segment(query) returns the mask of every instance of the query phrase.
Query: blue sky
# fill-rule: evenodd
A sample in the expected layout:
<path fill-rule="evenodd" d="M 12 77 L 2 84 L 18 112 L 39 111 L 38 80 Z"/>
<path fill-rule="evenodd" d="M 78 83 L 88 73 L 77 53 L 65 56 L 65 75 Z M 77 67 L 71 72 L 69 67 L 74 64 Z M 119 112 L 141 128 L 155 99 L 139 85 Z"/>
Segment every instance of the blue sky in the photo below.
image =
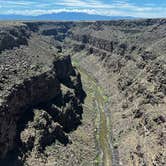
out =
<path fill-rule="evenodd" d="M 11 14 L 28 15 L 32 15 L 34 16 L 44 14 L 50 14 L 62 12 L 83 12 L 89 14 L 95 14 L 109 16 L 129 16 L 150 18 L 159 17 L 166 17 L 166 0 L 0 0 L 0 14 Z"/>

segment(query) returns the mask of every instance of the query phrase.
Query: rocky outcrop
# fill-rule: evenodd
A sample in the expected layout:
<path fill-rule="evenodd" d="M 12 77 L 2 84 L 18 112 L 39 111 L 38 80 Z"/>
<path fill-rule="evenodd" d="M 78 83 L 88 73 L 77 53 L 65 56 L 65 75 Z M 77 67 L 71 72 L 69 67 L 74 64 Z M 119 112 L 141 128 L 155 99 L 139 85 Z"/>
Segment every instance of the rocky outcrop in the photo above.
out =
<path fill-rule="evenodd" d="M 11 91 L 4 101 L 2 102 L 1 103 L 0 113 L 1 113 L 1 134 L 0 139 L 2 150 L 0 154 L 0 156 L 4 157 L 6 153 L 13 148 L 13 146 L 14 142 L 13 142 L 16 135 L 16 127 L 17 122 L 21 115 L 23 111 L 24 110 L 29 107 L 37 104 L 41 102 L 48 101 L 54 97 L 58 96 L 60 93 L 60 84 L 58 80 L 56 78 L 50 70 L 50 72 L 41 74 L 42 75 L 38 76 L 31 78 L 30 77 L 28 81 L 25 81 L 21 84 L 16 85 L 18 86 L 13 87 Z"/>
<path fill-rule="evenodd" d="M 119 164 L 124 165 L 166 165 L 164 149 L 166 142 L 162 140 L 165 138 L 165 133 L 163 133 L 165 126 L 165 119 L 166 115 L 164 110 L 165 106 L 165 52 L 164 44 L 166 43 L 165 33 L 166 35 L 165 27 L 166 23 L 165 19 L 146 19 L 148 20 L 118 21 L 109 21 L 93 22 L 87 25 L 81 25 L 73 27 L 65 41 L 64 48 L 69 50 L 71 54 L 75 54 L 79 57 L 77 59 L 84 68 L 94 75 L 101 85 L 106 88 L 107 95 L 109 96 L 111 101 L 110 108 L 112 123 L 113 137 L 113 141 L 117 150 L 119 151 Z"/>
<path fill-rule="evenodd" d="M 100 84 L 104 87 L 111 101 L 110 105 L 112 136 L 113 145 L 117 151 L 119 164 L 124 165 L 165 165 L 165 156 L 164 149 L 166 144 L 164 131 L 166 122 L 165 107 L 165 96 L 166 92 L 165 79 L 165 60 L 166 48 L 165 50 L 166 36 L 165 27 L 166 23 L 166 19 L 147 19 L 145 20 L 135 20 L 80 22 L 75 23 L 69 22 L 28 22 L 16 28 L 20 27 L 27 30 L 18 33 L 6 31 L 2 34 L 0 48 L 2 52 L 0 58 L 1 66 L 0 70 L 1 74 L 0 85 L 1 93 L 0 104 L 0 127 L 0 136 L 1 156 L 5 156 L 7 152 L 15 146 L 20 145 L 23 153 L 21 156 L 22 160 L 26 160 L 27 154 L 33 155 L 33 152 L 38 155 L 44 150 L 46 146 L 56 139 L 65 144 L 71 140 L 67 135 L 71 130 L 75 129 L 80 122 L 82 115 L 82 104 L 85 96 L 80 79 L 80 74 L 71 64 L 70 56 L 61 56 L 64 54 L 77 54 L 80 65 L 94 75 Z M 29 111 L 30 117 L 23 115 Z M 25 40 L 21 39 L 20 36 L 26 36 Z M 20 122 L 25 125 L 19 127 Z M 33 135 L 35 131 L 38 135 Z M 15 142 L 16 137 L 19 141 Z M 29 36 L 29 30 L 32 35 Z M 2 45 L 6 42 L 5 47 Z M 59 53 L 58 57 L 55 52 Z"/>
<path fill-rule="evenodd" d="M 25 152 L 29 150 L 29 151 L 33 149 L 34 151 L 38 152 L 38 153 L 43 151 L 44 148 L 48 145 L 49 145 L 55 141 L 55 139 L 58 139 L 64 143 L 69 143 L 68 136 L 64 133 L 63 128 L 59 123 L 54 122 L 54 120 L 46 111 L 42 110 L 33 110 L 33 114 L 34 114 L 33 120 L 28 122 L 27 127 L 21 132 L 20 137 L 22 149 L 22 151 L 25 155 Z"/>
<path fill-rule="evenodd" d="M 121 165 L 165 165 L 165 159 L 164 148 L 166 144 L 164 140 L 165 136 L 163 130 L 165 127 L 165 114 L 164 110 L 165 106 L 165 56 L 166 52 L 165 48 L 166 38 L 166 33 L 165 29 L 166 21 L 165 19 L 146 19 L 144 20 L 138 20 L 104 21 L 88 22 L 66 23 L 51 23 L 39 26 L 40 33 L 52 37 L 53 41 L 52 44 L 57 46 L 62 54 L 68 53 L 78 56 L 78 60 L 82 66 L 84 68 L 94 75 L 100 84 L 106 88 L 107 95 L 109 96 L 111 101 L 110 108 L 112 125 L 113 143 L 117 153 L 119 154 L 118 161 Z M 65 79 L 60 78 L 64 84 L 71 88 L 71 78 Z M 69 112 L 67 108 L 64 112 Z M 59 124 L 63 125 L 62 120 Z M 59 117 L 63 117 L 61 113 Z"/>
<path fill-rule="evenodd" d="M 30 35 L 30 31 L 29 31 L 27 26 L 23 25 L 7 26 L 2 24 L 0 27 L 0 52 L 1 52 L 6 49 L 12 49 L 13 47 L 17 47 L 21 45 L 27 45 L 28 43 L 28 41 L 27 41 Z"/>
<path fill-rule="evenodd" d="M 26 153 L 33 150 L 40 151 L 48 145 L 52 143 L 57 139 L 61 142 L 65 144 L 69 142 L 69 139 L 66 133 L 73 130 L 81 123 L 82 113 L 82 104 L 85 97 L 85 93 L 82 88 L 81 79 L 79 73 L 71 64 L 70 56 L 57 56 L 49 46 L 48 42 L 46 42 L 44 37 L 39 37 L 35 35 L 30 38 L 30 34 L 28 34 L 29 40 L 27 38 L 28 46 L 25 45 L 27 43 L 19 43 L 16 45 L 10 44 L 10 50 L 3 50 L 0 56 L 0 60 L 1 64 L 0 69 L 1 76 L 0 83 L 1 90 L 0 95 L 0 159 L 5 158 L 8 152 L 19 147 L 18 151 L 21 151 L 22 155 L 22 159 L 25 159 Z M 13 32 L 18 31 L 15 36 L 20 36 L 24 37 L 24 33 L 28 33 L 29 33 L 29 29 L 24 24 L 22 31 L 22 27 L 14 29 L 11 28 Z M 20 44 L 25 44 L 19 48 L 11 49 L 14 47 L 19 45 Z M 5 45 L 5 49 L 9 49 L 5 44 L 3 39 L 3 45 Z"/>

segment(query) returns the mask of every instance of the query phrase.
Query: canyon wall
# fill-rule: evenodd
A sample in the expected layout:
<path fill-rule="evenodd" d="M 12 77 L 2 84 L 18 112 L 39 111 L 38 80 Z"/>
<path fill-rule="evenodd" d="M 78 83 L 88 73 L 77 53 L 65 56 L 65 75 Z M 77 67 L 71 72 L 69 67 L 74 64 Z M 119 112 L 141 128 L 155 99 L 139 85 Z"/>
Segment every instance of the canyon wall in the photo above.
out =
<path fill-rule="evenodd" d="M 166 53 L 165 47 L 166 39 L 166 19 L 147 19 L 145 20 L 139 20 L 127 21 L 129 20 L 118 21 L 92 22 L 91 24 L 85 25 L 78 23 L 71 29 L 68 31 L 68 35 L 65 39 L 64 45 L 64 53 L 66 49 L 79 61 L 80 65 L 92 74 L 106 90 L 107 96 L 110 97 L 110 103 L 109 107 L 112 124 L 112 131 L 114 148 L 118 150 L 119 154 L 119 165 L 165 165 L 166 161 L 165 151 L 166 143 L 166 135 L 165 130 L 166 126 L 165 97 L 165 72 L 166 70 L 165 65 L 166 61 L 165 57 Z"/>
<path fill-rule="evenodd" d="M 85 93 L 82 88 L 81 78 L 76 68 L 72 67 L 70 56 L 57 55 L 55 50 L 52 49 L 48 43 L 49 40 L 41 36 L 34 34 L 30 27 L 22 23 L 12 24 L 2 23 L 0 30 L 0 49 L 1 52 L 0 57 L 0 90 L 1 88 L 0 97 L 0 158 L 4 159 L 9 151 L 18 150 L 22 153 L 21 157 L 25 160 L 27 151 L 28 152 L 33 150 L 40 153 L 46 146 L 51 144 L 57 139 L 66 145 L 70 141 L 67 135 L 68 132 L 74 130 L 81 122 L 82 115 L 83 111 L 82 106 L 85 97 Z"/>
<path fill-rule="evenodd" d="M 19 35 L 10 31 L 11 24 L 5 33 L 2 26 L 2 34 L 7 34 L 7 37 L 1 36 L 0 41 L 1 83 L 0 81 L 1 95 L 0 101 L 1 105 L 1 122 L 0 145 L 5 148 L 1 153 L 1 157 L 5 156 L 8 151 L 21 144 L 23 154 L 21 159 L 26 160 L 26 153 L 33 150 L 37 153 L 43 150 L 47 144 L 51 144 L 52 140 L 58 139 L 65 144 L 70 141 L 67 136 L 69 131 L 75 129 L 80 122 L 82 113 L 82 104 L 85 96 L 80 79 L 80 74 L 71 64 L 70 56 L 63 56 L 69 54 L 79 61 L 79 64 L 91 74 L 105 90 L 110 102 L 108 108 L 111 117 L 112 137 L 113 146 L 118 152 L 118 161 L 120 165 L 152 165 L 157 166 L 166 164 L 166 157 L 165 153 L 166 141 L 166 136 L 165 132 L 166 124 L 165 100 L 166 90 L 166 83 L 165 79 L 166 67 L 166 61 L 165 57 L 166 53 L 165 45 L 166 41 L 166 19 L 146 19 L 144 20 L 95 21 L 93 22 L 32 22 L 18 23 L 22 25 L 14 25 L 14 31 L 19 31 Z M 2 43 L 10 38 L 13 38 L 5 48 Z M 24 115 L 29 109 L 30 117 Z M 25 36 L 24 40 L 18 38 L 20 36 Z M 19 124 L 26 124 L 21 127 Z"/>

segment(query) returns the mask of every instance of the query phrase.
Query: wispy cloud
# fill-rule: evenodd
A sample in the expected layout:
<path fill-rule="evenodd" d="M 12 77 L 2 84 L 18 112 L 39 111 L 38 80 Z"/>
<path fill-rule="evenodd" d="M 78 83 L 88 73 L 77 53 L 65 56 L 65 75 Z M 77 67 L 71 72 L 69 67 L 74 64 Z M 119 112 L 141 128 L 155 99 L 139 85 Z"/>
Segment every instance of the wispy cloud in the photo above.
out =
<path fill-rule="evenodd" d="M 61 0 L 60 2 L 56 2 L 55 4 L 60 5 L 71 7 L 75 7 L 86 8 L 111 8 L 112 6 L 113 5 L 103 3 L 103 2 L 96 0 L 83 0 L 85 1 L 81 0 Z"/>
<path fill-rule="evenodd" d="M 5 6 L 10 5 L 20 6 L 25 5 L 32 5 L 36 3 L 32 1 L 19 1 L 5 0 L 0 0 L 1 5 Z"/>
<path fill-rule="evenodd" d="M 141 5 L 135 3 L 131 3 L 130 0 L 110 0 L 103 2 L 105 1 L 99 0 L 48 0 L 50 1 L 42 0 L 10 0 L 0 0 L 0 14 L 12 14 L 29 15 L 33 15 L 50 14 L 62 12 L 83 12 L 89 14 L 94 14 L 110 16 L 120 15 L 125 16 L 146 17 L 166 17 L 166 3 L 161 5 L 157 3 L 159 5 L 152 3 Z"/>

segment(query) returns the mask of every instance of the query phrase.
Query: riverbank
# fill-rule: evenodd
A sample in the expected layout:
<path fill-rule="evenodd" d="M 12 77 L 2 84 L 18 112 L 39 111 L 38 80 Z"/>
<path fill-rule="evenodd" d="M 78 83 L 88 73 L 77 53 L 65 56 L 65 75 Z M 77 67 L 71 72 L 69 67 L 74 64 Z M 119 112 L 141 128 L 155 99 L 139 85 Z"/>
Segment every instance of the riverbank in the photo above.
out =
<path fill-rule="evenodd" d="M 74 58 L 73 60 L 74 64 L 78 68 L 81 75 L 84 87 L 85 90 L 87 94 L 87 98 L 85 101 L 85 107 L 89 109 L 89 111 L 94 112 L 95 119 L 95 123 L 93 123 L 96 129 L 95 137 L 96 139 L 96 147 L 97 153 L 96 160 L 93 162 L 97 165 L 102 166 L 111 166 L 116 164 L 113 164 L 113 154 L 114 152 L 112 143 L 111 132 L 111 128 L 110 115 L 108 110 L 108 106 L 109 98 L 106 96 L 104 91 L 95 78 L 85 69 L 80 65 L 78 60 Z"/>

